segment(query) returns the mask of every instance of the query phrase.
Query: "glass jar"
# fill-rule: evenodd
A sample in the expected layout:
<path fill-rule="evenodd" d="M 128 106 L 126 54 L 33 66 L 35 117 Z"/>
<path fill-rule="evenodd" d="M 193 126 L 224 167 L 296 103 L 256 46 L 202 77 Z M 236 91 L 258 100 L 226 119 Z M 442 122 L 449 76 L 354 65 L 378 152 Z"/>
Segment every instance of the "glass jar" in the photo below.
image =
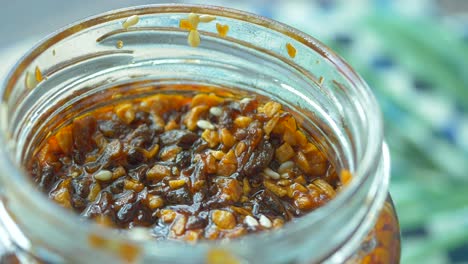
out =
<path fill-rule="evenodd" d="M 374 96 L 365 83 L 351 67 L 327 47 L 315 39 L 297 30 L 275 21 L 240 11 L 218 7 L 182 5 L 152 5 L 114 11 L 86 19 L 56 32 L 39 43 L 18 62 L 0 88 L 1 96 L 0 121 L 0 194 L 0 229 L 7 234 L 1 240 L 9 251 L 16 254 L 21 261 L 29 263 L 40 260 L 53 263 L 85 263 L 111 261 L 123 262 L 174 263 L 205 263 L 215 255 L 233 263 L 399 263 L 400 250 L 398 222 L 388 192 L 390 162 L 387 148 L 383 140 L 382 118 Z M 232 87 L 246 93 L 254 93 L 273 98 L 292 110 L 305 128 L 317 132 L 312 136 L 321 142 L 321 146 L 338 168 L 344 168 L 352 172 L 352 181 L 328 204 L 285 226 L 277 231 L 248 235 L 241 238 L 222 242 L 203 241 L 192 245 L 170 241 L 154 241 L 149 237 L 129 231 L 116 231 L 82 220 L 76 215 L 58 206 L 37 190 L 22 166 L 31 156 L 35 146 L 56 128 L 90 109 L 112 103 L 123 98 L 143 96 L 156 87 L 167 87 L 172 84 L 202 84 L 217 87 Z M 216 21 L 200 24 L 201 44 L 196 48 L 187 45 L 188 32 L 179 27 L 180 19 L 186 19 L 191 12 L 216 16 Z M 139 15 L 139 23 L 125 30 L 121 24 L 128 16 Z M 224 38 L 216 32 L 216 23 L 229 26 L 228 34 Z M 296 49 L 296 55 L 288 53 L 287 44 Z"/>

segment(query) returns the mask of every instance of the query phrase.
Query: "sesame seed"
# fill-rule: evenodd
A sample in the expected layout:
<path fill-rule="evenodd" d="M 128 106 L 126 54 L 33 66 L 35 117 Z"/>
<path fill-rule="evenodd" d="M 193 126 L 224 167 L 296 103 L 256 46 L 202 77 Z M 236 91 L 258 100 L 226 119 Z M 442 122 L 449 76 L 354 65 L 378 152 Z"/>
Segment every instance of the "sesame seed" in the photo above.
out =
<path fill-rule="evenodd" d="M 222 114 L 222 109 L 219 107 L 211 107 L 209 111 L 212 115 L 217 116 L 221 116 Z"/>
<path fill-rule="evenodd" d="M 264 215 L 260 215 L 259 222 L 261 223 L 259 224 L 266 228 L 270 228 L 272 227 L 272 223 L 269 218 L 268 218 Z"/>
<path fill-rule="evenodd" d="M 292 161 L 287 161 L 283 163 L 279 166 L 278 171 L 279 174 L 283 174 L 285 173 L 294 167 L 294 162 Z"/>
<path fill-rule="evenodd" d="M 289 179 L 290 175 L 289 177 L 289 173 L 283 173 L 283 175 L 282 173 L 280 177 L 283 179 Z"/>
<path fill-rule="evenodd" d="M 249 98 L 247 97 L 242 99 L 238 102 L 241 104 L 245 104 L 249 103 L 252 99 L 253 98 Z"/>
<path fill-rule="evenodd" d="M 151 107 L 149 106 L 151 105 L 147 102 L 149 101 L 143 101 L 140 103 L 140 107 L 144 109 L 147 108 Z"/>
<path fill-rule="evenodd" d="M 37 80 L 36 79 L 35 74 L 33 74 L 28 71 L 26 73 L 25 80 L 25 84 L 26 88 L 31 89 L 35 88 L 37 84 Z"/>
<path fill-rule="evenodd" d="M 127 29 L 132 26 L 136 25 L 139 21 L 139 16 L 137 15 L 133 15 L 129 17 L 123 22 L 123 24 L 122 25 L 124 29 Z"/>
<path fill-rule="evenodd" d="M 208 23 L 216 19 L 216 17 L 215 16 L 207 15 L 201 15 L 199 18 L 200 22 L 207 23 Z"/>
<path fill-rule="evenodd" d="M 193 47 L 195 47 L 199 46 L 200 42 L 201 42 L 200 37 L 200 35 L 198 31 L 196 30 L 190 30 L 190 32 L 188 38 L 188 44 Z"/>
<path fill-rule="evenodd" d="M 244 220 L 245 223 L 250 227 L 257 227 L 259 224 L 257 220 L 253 217 L 249 215 L 247 215 Z"/>
<path fill-rule="evenodd" d="M 198 120 L 197 122 L 197 126 L 202 129 L 206 129 L 213 130 L 215 129 L 215 127 L 211 122 L 204 120 Z"/>
<path fill-rule="evenodd" d="M 123 48 L 124 44 L 122 40 L 118 40 L 116 43 L 116 47 L 119 49 Z"/>
<path fill-rule="evenodd" d="M 152 238 L 151 234 L 150 236 L 151 230 L 147 228 L 141 227 L 132 227 L 134 228 L 130 229 L 128 234 L 132 239 L 139 240 L 145 240 L 150 239 Z"/>
<path fill-rule="evenodd" d="M 111 179 L 112 177 L 112 172 L 111 172 L 107 170 L 102 170 L 100 171 L 94 175 L 94 178 L 97 180 L 103 181 L 107 181 Z"/>
<path fill-rule="evenodd" d="M 200 21 L 200 17 L 199 15 L 194 13 L 190 13 L 188 16 L 188 20 L 190 24 L 191 24 L 194 29 L 196 29 L 197 28 Z"/>
<path fill-rule="evenodd" d="M 280 178 L 280 174 L 279 174 L 271 169 L 269 168 L 265 168 L 263 172 L 264 174 L 270 178 L 274 179 L 278 179 Z"/>
<path fill-rule="evenodd" d="M 324 82 L 324 77 L 322 76 L 320 76 L 318 81 L 321 86 Z"/>

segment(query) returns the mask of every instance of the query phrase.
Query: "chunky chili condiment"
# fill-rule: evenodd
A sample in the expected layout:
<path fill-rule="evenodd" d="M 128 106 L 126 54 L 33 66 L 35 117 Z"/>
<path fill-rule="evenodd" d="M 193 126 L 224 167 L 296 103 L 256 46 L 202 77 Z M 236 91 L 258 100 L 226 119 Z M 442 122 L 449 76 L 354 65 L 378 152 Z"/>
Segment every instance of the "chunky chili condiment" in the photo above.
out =
<path fill-rule="evenodd" d="M 250 98 L 223 97 L 212 93 L 184 94 L 159 93 L 148 97 L 115 103 L 111 106 L 101 107 L 75 119 L 52 134 L 39 148 L 29 166 L 30 173 L 40 189 L 54 201 L 86 218 L 93 219 L 104 225 L 122 229 L 148 226 L 156 239 L 180 239 L 187 240 L 233 238 L 249 233 L 279 228 L 286 222 L 326 204 L 343 184 L 325 154 L 320 151 L 290 112 L 274 101 L 261 100 L 254 96 Z"/>

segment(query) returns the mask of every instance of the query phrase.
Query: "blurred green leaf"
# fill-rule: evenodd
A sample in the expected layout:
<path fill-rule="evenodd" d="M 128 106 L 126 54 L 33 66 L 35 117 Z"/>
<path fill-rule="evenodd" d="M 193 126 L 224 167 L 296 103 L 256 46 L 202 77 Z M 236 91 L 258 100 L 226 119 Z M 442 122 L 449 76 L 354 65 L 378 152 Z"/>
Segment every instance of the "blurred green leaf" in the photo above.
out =
<path fill-rule="evenodd" d="M 406 158 L 410 160 L 418 160 L 422 163 L 444 172 L 450 177 L 454 177 L 464 181 L 468 181 L 466 174 L 468 164 L 463 160 L 468 158 L 464 151 L 449 143 L 446 139 L 434 136 L 433 125 L 427 117 L 417 109 L 413 98 L 409 98 L 405 93 L 394 93 L 395 88 L 384 77 L 386 73 L 376 72 L 367 61 L 346 48 L 330 41 L 333 49 L 345 57 L 364 78 L 374 90 L 382 105 L 390 105 L 390 108 L 398 109 L 400 114 L 393 118 L 389 113 L 389 109 L 383 109 L 387 136 L 397 142 L 401 153 L 407 153 Z M 393 49 L 399 54 L 396 59 L 399 64 L 401 60 L 418 61 L 414 63 L 416 68 L 424 66 L 426 57 L 433 59 L 437 68 L 445 69 L 442 51 L 436 48 L 426 49 L 432 52 L 425 51 L 423 57 L 419 57 L 414 54 L 406 57 L 396 51 L 407 53 L 412 50 L 418 50 L 414 47 L 407 47 L 414 45 L 414 41 L 410 42 L 400 34 L 396 34 L 398 28 L 391 30 L 392 26 L 380 21 L 385 26 L 379 27 L 393 32 L 391 36 L 395 35 L 396 41 L 386 32 L 379 32 L 377 36 L 383 39 L 387 46 L 393 41 L 402 47 Z M 468 107 L 468 90 L 462 85 L 463 81 L 458 75 L 450 74 L 451 82 L 456 84 L 456 88 L 452 89 L 464 95 L 452 98 L 467 98 L 466 103 Z M 454 39 L 456 34 L 447 32 L 445 39 Z M 377 20 L 375 17 L 363 20 L 369 22 Z M 459 63 L 466 64 L 458 59 L 453 58 Z M 394 22 L 400 25 L 405 22 Z M 404 34 L 412 34 L 415 32 L 407 32 Z M 370 27 L 378 28 L 375 24 Z M 431 71 L 425 74 L 432 75 Z M 390 144 L 391 150 L 395 148 Z"/>
<path fill-rule="evenodd" d="M 465 110 L 468 110 L 468 48 L 458 39 L 454 33 L 437 24 L 435 21 L 411 19 L 400 16 L 385 14 L 377 14 L 364 20 L 364 26 L 376 33 L 384 50 L 390 54 L 410 72 L 422 79 L 427 81 L 437 88 L 440 96 L 449 96 L 454 100 L 458 100 Z"/>
<path fill-rule="evenodd" d="M 354 49 L 331 41 L 326 41 L 330 46 L 350 62 L 353 67 L 361 74 L 373 90 L 380 102 L 384 113 L 385 133 L 391 150 L 392 160 L 392 178 L 390 190 L 394 199 L 402 230 L 425 227 L 430 234 L 422 240 L 404 241 L 402 262 L 411 263 L 448 263 L 449 259 L 444 259 L 447 250 L 468 242 L 467 221 L 468 191 L 468 157 L 465 151 L 438 134 L 438 127 L 425 112 L 418 108 L 420 104 L 413 102 L 416 98 L 425 99 L 412 89 L 403 90 L 387 79 L 389 72 L 385 70 L 377 70 L 371 65 L 372 53 L 365 57 Z M 387 55 L 395 61 L 397 72 L 396 78 L 414 77 L 424 81 L 436 90 L 427 91 L 436 97 L 442 97 L 453 103 L 457 102 L 468 113 L 468 46 L 462 42 L 454 32 L 447 30 L 435 21 L 425 20 L 417 20 L 385 14 L 377 14 L 362 19 L 356 28 L 365 29 L 365 34 L 370 34 Z M 401 81 L 410 88 L 412 79 Z M 446 221 L 450 219 L 462 219 L 459 221 Z"/>

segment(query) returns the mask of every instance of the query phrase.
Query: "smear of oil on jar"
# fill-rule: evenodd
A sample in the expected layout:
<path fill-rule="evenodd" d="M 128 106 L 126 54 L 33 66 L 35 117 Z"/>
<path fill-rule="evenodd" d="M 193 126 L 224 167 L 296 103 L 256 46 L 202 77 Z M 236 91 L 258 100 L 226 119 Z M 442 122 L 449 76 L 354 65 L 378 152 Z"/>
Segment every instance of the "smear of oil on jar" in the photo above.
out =
<path fill-rule="evenodd" d="M 375 225 L 361 245 L 360 250 L 349 260 L 345 263 L 352 264 L 356 263 L 361 264 L 391 264 L 400 262 L 400 238 L 398 221 L 391 201 L 386 201 L 381 211 Z"/>

